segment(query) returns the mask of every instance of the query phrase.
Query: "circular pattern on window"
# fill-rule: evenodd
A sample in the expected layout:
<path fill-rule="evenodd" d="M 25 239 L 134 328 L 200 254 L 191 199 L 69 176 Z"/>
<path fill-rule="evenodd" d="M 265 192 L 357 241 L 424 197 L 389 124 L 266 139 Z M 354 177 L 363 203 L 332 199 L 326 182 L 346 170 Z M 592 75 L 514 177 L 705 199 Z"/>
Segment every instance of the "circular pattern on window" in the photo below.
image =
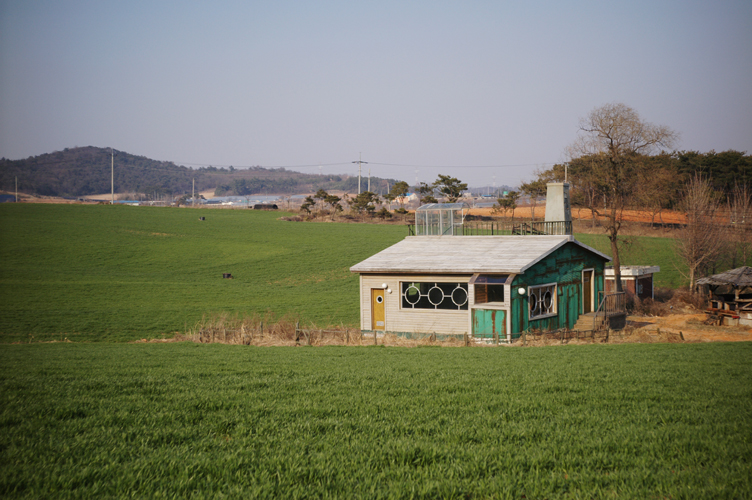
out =
<path fill-rule="evenodd" d="M 377 296 L 376 301 L 376 302 L 380 304 L 381 302 L 382 304 L 384 300 L 383 296 Z"/>
<path fill-rule="evenodd" d="M 550 291 L 546 291 L 542 297 L 543 301 L 544 309 L 545 307 L 546 311 L 550 311 L 551 310 L 552 302 L 552 295 Z"/>
<path fill-rule="evenodd" d="M 467 291 L 458 285 L 452 292 L 451 298 L 453 302 L 456 306 L 460 307 L 467 303 L 468 299 L 468 295 Z"/>
<path fill-rule="evenodd" d="M 531 293 L 529 299 L 529 301 L 530 311 L 534 313 L 537 309 L 538 305 L 538 299 L 535 293 Z"/>
<path fill-rule="evenodd" d="M 407 289 L 405 293 L 405 299 L 409 304 L 414 305 L 419 302 L 421 296 L 420 291 L 418 287 L 414 285 L 410 285 Z"/>
<path fill-rule="evenodd" d="M 444 293 L 441 288 L 435 285 L 428 291 L 428 300 L 432 305 L 437 306 L 443 302 L 444 298 Z"/>

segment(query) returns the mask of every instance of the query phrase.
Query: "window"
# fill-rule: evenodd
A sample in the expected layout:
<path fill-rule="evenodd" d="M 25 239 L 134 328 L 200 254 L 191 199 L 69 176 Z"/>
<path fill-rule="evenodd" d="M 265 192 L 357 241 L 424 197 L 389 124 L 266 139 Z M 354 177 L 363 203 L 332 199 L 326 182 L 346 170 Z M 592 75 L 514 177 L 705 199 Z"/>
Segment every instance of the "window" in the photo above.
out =
<path fill-rule="evenodd" d="M 504 302 L 504 287 L 509 277 L 508 275 L 484 275 L 476 274 L 470 279 L 470 284 L 474 285 L 475 304 L 494 302 Z"/>
<path fill-rule="evenodd" d="M 529 304 L 530 312 L 529 319 L 535 319 L 550 316 L 556 314 L 556 284 L 548 284 L 548 285 L 529 287 Z"/>
<path fill-rule="evenodd" d="M 464 283 L 422 282 L 401 282 L 402 309 L 432 309 L 455 310 L 468 310 L 468 285 Z"/>

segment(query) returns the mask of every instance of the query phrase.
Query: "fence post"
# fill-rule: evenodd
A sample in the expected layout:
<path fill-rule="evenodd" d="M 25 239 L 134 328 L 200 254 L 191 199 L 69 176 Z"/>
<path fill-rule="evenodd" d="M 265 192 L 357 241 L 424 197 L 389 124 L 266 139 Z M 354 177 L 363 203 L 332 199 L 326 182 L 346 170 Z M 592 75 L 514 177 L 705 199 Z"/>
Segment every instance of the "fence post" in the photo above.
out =
<path fill-rule="evenodd" d="M 464 333 L 463 338 L 464 336 L 464 344 L 466 348 L 469 344 L 469 337 L 467 333 Z"/>
<path fill-rule="evenodd" d="M 349 345 L 349 331 L 346 327 L 345 331 L 346 341 L 346 345 Z"/>
<path fill-rule="evenodd" d="M 299 322 L 296 322 L 295 327 L 295 337 L 296 345 L 300 345 L 299 341 L 300 335 L 299 326 Z"/>
<path fill-rule="evenodd" d="M 374 337 L 374 345 L 378 345 L 377 340 L 377 331 L 375 330 L 373 331 Z"/>
<path fill-rule="evenodd" d="M 260 323 L 260 338 L 263 338 L 264 330 L 264 324 L 262 320 Z"/>

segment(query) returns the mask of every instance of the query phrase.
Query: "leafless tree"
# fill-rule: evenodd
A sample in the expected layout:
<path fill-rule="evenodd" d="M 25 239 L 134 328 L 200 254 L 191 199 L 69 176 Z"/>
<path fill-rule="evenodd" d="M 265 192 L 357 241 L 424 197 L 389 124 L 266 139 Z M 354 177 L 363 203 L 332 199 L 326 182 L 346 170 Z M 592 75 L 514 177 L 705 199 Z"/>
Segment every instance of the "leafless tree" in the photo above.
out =
<path fill-rule="evenodd" d="M 685 186 L 680 206 L 686 218 L 686 224 L 680 231 L 676 243 L 677 255 L 687 267 L 686 273 L 682 272 L 689 281 L 689 289 L 694 290 L 695 282 L 722 254 L 726 241 L 724 233 L 725 227 L 718 219 L 719 200 L 709 181 L 699 176 L 694 176 Z"/>
<path fill-rule="evenodd" d="M 732 246 L 731 252 L 732 256 L 732 268 L 737 267 L 737 255 L 742 265 L 746 264 L 752 252 L 752 188 L 747 183 L 742 183 L 735 186 L 728 204 L 730 230 L 729 239 Z"/>
<path fill-rule="evenodd" d="M 597 170 L 599 190 L 604 200 L 605 230 L 610 240 L 617 290 L 622 291 L 621 281 L 619 249 L 618 245 L 622 219 L 621 214 L 632 198 L 638 177 L 636 173 L 640 166 L 637 159 L 641 155 L 648 155 L 662 148 L 671 149 L 678 135 L 668 127 L 656 125 L 643 121 L 635 110 L 621 103 L 612 103 L 596 108 L 580 121 L 578 138 L 569 148 L 568 153 L 571 160 L 586 156 L 601 155 L 606 161 L 598 162 Z"/>
<path fill-rule="evenodd" d="M 528 196 L 529 198 L 531 213 L 531 218 L 534 223 L 535 220 L 535 210 L 537 207 L 539 198 L 545 195 L 547 191 L 546 182 L 540 178 L 523 184 L 520 187 L 521 192 Z"/>

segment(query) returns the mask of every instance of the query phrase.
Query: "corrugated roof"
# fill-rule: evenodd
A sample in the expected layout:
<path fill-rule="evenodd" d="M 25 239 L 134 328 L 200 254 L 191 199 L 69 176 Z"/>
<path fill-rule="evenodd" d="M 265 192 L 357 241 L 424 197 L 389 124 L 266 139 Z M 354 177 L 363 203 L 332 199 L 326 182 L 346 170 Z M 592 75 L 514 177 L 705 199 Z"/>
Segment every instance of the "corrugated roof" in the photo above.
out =
<path fill-rule="evenodd" d="M 704 278 L 698 279 L 696 283 L 698 285 L 711 285 L 715 286 L 724 285 L 732 285 L 736 287 L 748 287 L 752 286 L 752 267 L 746 266 L 738 268 Z"/>
<path fill-rule="evenodd" d="M 465 274 L 482 273 L 521 273 L 561 246 L 571 242 L 608 261 L 610 257 L 595 250 L 577 241 L 571 236 L 412 236 L 405 239 L 350 268 L 351 272 L 416 273 L 428 273 L 432 274 L 447 273 Z"/>

